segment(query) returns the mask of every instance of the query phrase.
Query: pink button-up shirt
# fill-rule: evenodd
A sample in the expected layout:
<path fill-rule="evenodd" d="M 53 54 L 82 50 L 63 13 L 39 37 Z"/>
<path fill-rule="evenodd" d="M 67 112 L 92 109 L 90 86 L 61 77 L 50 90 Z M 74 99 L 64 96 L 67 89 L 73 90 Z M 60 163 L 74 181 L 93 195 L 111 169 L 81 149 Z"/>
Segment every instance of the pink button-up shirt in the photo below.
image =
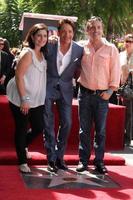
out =
<path fill-rule="evenodd" d="M 87 88 L 93 90 L 105 90 L 111 87 L 115 87 L 117 88 L 119 87 L 120 79 L 120 70 L 119 53 L 116 47 L 111 43 L 110 43 L 105 39 L 103 39 L 104 45 L 96 51 L 94 49 L 90 43 L 86 44 L 84 47 L 84 55 L 82 59 L 82 67 L 80 76 L 78 80 L 81 84 L 82 85 Z"/>

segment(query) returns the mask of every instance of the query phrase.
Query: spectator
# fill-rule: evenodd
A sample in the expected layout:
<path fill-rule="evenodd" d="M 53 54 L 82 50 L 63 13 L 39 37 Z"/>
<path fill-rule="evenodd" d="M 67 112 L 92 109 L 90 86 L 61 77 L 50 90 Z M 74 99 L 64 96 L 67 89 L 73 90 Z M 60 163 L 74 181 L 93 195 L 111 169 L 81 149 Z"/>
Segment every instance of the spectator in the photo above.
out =
<path fill-rule="evenodd" d="M 8 70 L 9 68 L 8 74 L 5 81 L 5 88 L 8 82 L 12 77 L 11 76 L 11 69 L 13 61 L 15 57 L 14 56 L 11 52 L 10 49 L 10 45 L 8 40 L 4 38 L 4 44 L 3 51 L 5 51 L 8 55 Z"/>
<path fill-rule="evenodd" d="M 5 82 L 7 75 L 8 77 L 9 69 L 8 55 L 7 53 L 3 51 L 4 45 L 4 39 L 2 38 L 0 38 L 0 94 L 6 94 L 5 86 Z"/>
<path fill-rule="evenodd" d="M 16 68 L 19 58 L 20 52 L 22 52 L 18 49 L 16 49 L 16 51 L 14 55 L 15 57 L 12 64 L 9 76 L 9 79 L 13 78 L 15 76 L 15 72 Z"/>
<path fill-rule="evenodd" d="M 130 71 L 132 74 L 132 81 L 133 79 L 133 34 L 127 34 L 125 37 L 124 43 L 125 49 L 124 51 L 120 52 L 120 61 L 122 73 L 121 76 L 121 84 L 123 84 L 127 81 Z M 123 105 L 127 106 L 126 107 L 126 117 L 125 134 L 125 143 L 128 147 L 131 143 L 131 141 L 133 137 L 133 99 L 129 100 L 127 99 L 123 99 Z"/>

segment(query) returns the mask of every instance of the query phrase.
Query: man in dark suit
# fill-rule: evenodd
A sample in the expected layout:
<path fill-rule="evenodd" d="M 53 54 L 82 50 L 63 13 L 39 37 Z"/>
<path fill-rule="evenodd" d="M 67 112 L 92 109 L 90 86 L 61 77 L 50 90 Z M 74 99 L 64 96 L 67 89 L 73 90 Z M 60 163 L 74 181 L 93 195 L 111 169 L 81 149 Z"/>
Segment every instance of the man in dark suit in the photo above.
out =
<path fill-rule="evenodd" d="M 59 169 L 66 170 L 68 169 L 63 159 L 67 142 L 68 137 L 71 127 L 71 115 L 72 107 L 73 89 L 72 80 L 76 71 L 80 67 L 80 63 L 82 56 L 83 52 L 83 48 L 74 42 L 73 40 L 75 28 L 73 22 L 67 19 L 63 19 L 65 20 L 60 21 L 58 27 L 58 32 L 59 38 L 57 43 L 53 44 L 48 44 L 47 67 L 47 89 L 45 105 L 44 114 L 44 123 L 45 145 L 47 151 L 48 167 L 48 171 L 54 172 Z M 54 123 L 54 119 L 53 106 L 55 102 L 59 113 L 59 126 L 57 138 L 56 139 L 54 128 L 55 127 Z"/>
<path fill-rule="evenodd" d="M 6 52 L 2 51 L 2 50 L 4 46 L 4 42 L 3 38 L 0 38 L 0 94 L 6 94 L 5 87 L 5 80 L 9 72 L 8 58 L 8 54 Z"/>

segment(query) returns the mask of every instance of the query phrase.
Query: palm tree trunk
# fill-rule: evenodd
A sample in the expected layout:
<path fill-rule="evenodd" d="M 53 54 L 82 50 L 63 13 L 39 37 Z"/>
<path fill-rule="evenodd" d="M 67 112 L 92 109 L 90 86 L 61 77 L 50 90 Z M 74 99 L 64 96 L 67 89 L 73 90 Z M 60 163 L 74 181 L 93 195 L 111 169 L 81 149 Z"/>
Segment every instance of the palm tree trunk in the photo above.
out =
<path fill-rule="evenodd" d="M 113 18 L 112 14 L 109 18 L 107 26 L 107 32 L 106 37 L 108 41 L 111 41 L 112 40 L 113 28 Z"/>

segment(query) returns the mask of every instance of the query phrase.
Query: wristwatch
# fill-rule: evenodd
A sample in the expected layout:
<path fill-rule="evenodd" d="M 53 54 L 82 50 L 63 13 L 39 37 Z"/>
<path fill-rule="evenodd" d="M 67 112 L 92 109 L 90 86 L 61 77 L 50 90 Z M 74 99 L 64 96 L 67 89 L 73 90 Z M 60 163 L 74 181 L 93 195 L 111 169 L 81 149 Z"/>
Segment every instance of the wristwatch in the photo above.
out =
<path fill-rule="evenodd" d="M 114 94 L 113 93 L 113 90 L 111 89 L 109 89 L 105 92 L 108 93 L 110 95 Z"/>
<path fill-rule="evenodd" d="M 22 102 L 29 101 L 30 101 L 30 97 L 28 96 L 22 96 L 21 99 Z"/>

